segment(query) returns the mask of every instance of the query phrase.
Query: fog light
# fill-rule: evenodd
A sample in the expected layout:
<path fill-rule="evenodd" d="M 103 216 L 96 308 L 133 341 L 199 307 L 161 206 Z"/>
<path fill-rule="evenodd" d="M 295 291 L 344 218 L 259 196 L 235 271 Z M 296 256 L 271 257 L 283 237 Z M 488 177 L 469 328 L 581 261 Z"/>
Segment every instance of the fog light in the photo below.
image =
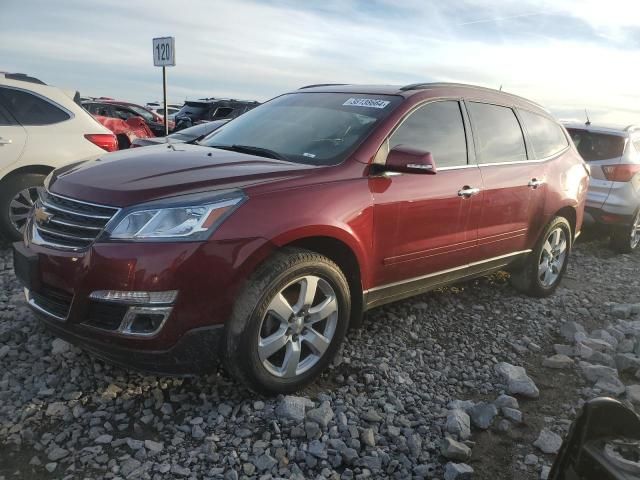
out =
<path fill-rule="evenodd" d="M 162 327 L 172 311 L 172 307 L 143 307 L 133 306 L 128 309 L 118 331 L 119 333 L 127 335 L 148 336 L 156 334 Z"/>
<path fill-rule="evenodd" d="M 177 290 L 158 292 L 130 291 L 100 290 L 102 291 L 95 291 L 90 294 L 91 299 L 118 303 L 131 304 L 172 304 L 175 300 L 178 294 Z"/>

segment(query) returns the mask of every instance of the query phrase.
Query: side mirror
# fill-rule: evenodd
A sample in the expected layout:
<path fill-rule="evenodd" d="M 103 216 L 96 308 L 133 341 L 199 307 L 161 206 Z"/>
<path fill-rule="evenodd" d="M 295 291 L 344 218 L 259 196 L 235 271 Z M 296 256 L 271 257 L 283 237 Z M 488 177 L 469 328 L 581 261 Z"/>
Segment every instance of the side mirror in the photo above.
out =
<path fill-rule="evenodd" d="M 389 153 L 386 160 L 385 170 L 393 172 L 427 174 L 437 174 L 435 163 L 430 152 L 415 149 L 401 145 L 396 145 Z"/>

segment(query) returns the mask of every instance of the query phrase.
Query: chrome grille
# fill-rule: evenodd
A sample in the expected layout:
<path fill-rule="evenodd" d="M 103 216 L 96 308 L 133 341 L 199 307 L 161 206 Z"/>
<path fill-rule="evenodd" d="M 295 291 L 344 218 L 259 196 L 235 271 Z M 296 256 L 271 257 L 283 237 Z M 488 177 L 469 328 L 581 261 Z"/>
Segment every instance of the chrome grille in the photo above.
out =
<path fill-rule="evenodd" d="M 33 218 L 34 241 L 59 248 L 72 249 L 77 250 L 86 248 L 98 238 L 107 224 L 119 210 L 118 208 L 88 203 L 60 196 L 47 191 L 41 191 L 39 199 L 36 203 Z"/>

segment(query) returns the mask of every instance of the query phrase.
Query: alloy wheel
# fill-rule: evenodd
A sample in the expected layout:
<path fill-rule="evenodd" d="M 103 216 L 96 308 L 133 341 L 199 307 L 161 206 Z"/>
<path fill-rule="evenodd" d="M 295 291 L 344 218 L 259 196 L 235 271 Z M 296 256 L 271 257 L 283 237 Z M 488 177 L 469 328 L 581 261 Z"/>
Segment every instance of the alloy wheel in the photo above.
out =
<path fill-rule="evenodd" d="M 41 187 L 34 186 L 23 189 L 14 196 L 9 205 L 9 220 L 14 228 L 21 233 L 24 231 L 30 211 L 39 197 L 40 192 L 44 189 Z"/>
<path fill-rule="evenodd" d="M 639 210 L 635 217 L 631 227 L 630 236 L 630 246 L 632 250 L 636 248 L 640 243 L 640 212 Z"/>
<path fill-rule="evenodd" d="M 550 232 L 545 240 L 539 260 L 538 273 L 538 277 L 541 284 L 547 288 L 553 286 L 560 276 L 566 260 L 568 244 L 565 231 L 562 227 L 557 227 Z"/>
<path fill-rule="evenodd" d="M 286 286 L 271 300 L 260 326 L 258 340 L 258 354 L 264 368 L 273 375 L 280 378 L 292 378 L 302 374 L 318 363 L 329 347 L 336 331 L 339 310 L 337 296 L 331 285 L 324 279 L 314 275 L 307 275 L 293 281 Z"/>

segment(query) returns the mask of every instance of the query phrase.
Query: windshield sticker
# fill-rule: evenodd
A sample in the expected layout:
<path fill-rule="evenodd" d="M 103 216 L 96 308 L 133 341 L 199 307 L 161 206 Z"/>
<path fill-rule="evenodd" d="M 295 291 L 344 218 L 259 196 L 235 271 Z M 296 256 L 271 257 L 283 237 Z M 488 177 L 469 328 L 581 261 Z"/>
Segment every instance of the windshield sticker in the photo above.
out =
<path fill-rule="evenodd" d="M 307 152 L 303 153 L 304 158 L 305 157 L 314 158 L 316 157 L 316 155 L 311 153 L 305 153 Z"/>
<path fill-rule="evenodd" d="M 351 98 L 344 102 L 342 106 L 353 106 L 373 108 L 383 109 L 391 102 L 389 101 L 379 100 L 375 99 L 361 98 Z"/>

